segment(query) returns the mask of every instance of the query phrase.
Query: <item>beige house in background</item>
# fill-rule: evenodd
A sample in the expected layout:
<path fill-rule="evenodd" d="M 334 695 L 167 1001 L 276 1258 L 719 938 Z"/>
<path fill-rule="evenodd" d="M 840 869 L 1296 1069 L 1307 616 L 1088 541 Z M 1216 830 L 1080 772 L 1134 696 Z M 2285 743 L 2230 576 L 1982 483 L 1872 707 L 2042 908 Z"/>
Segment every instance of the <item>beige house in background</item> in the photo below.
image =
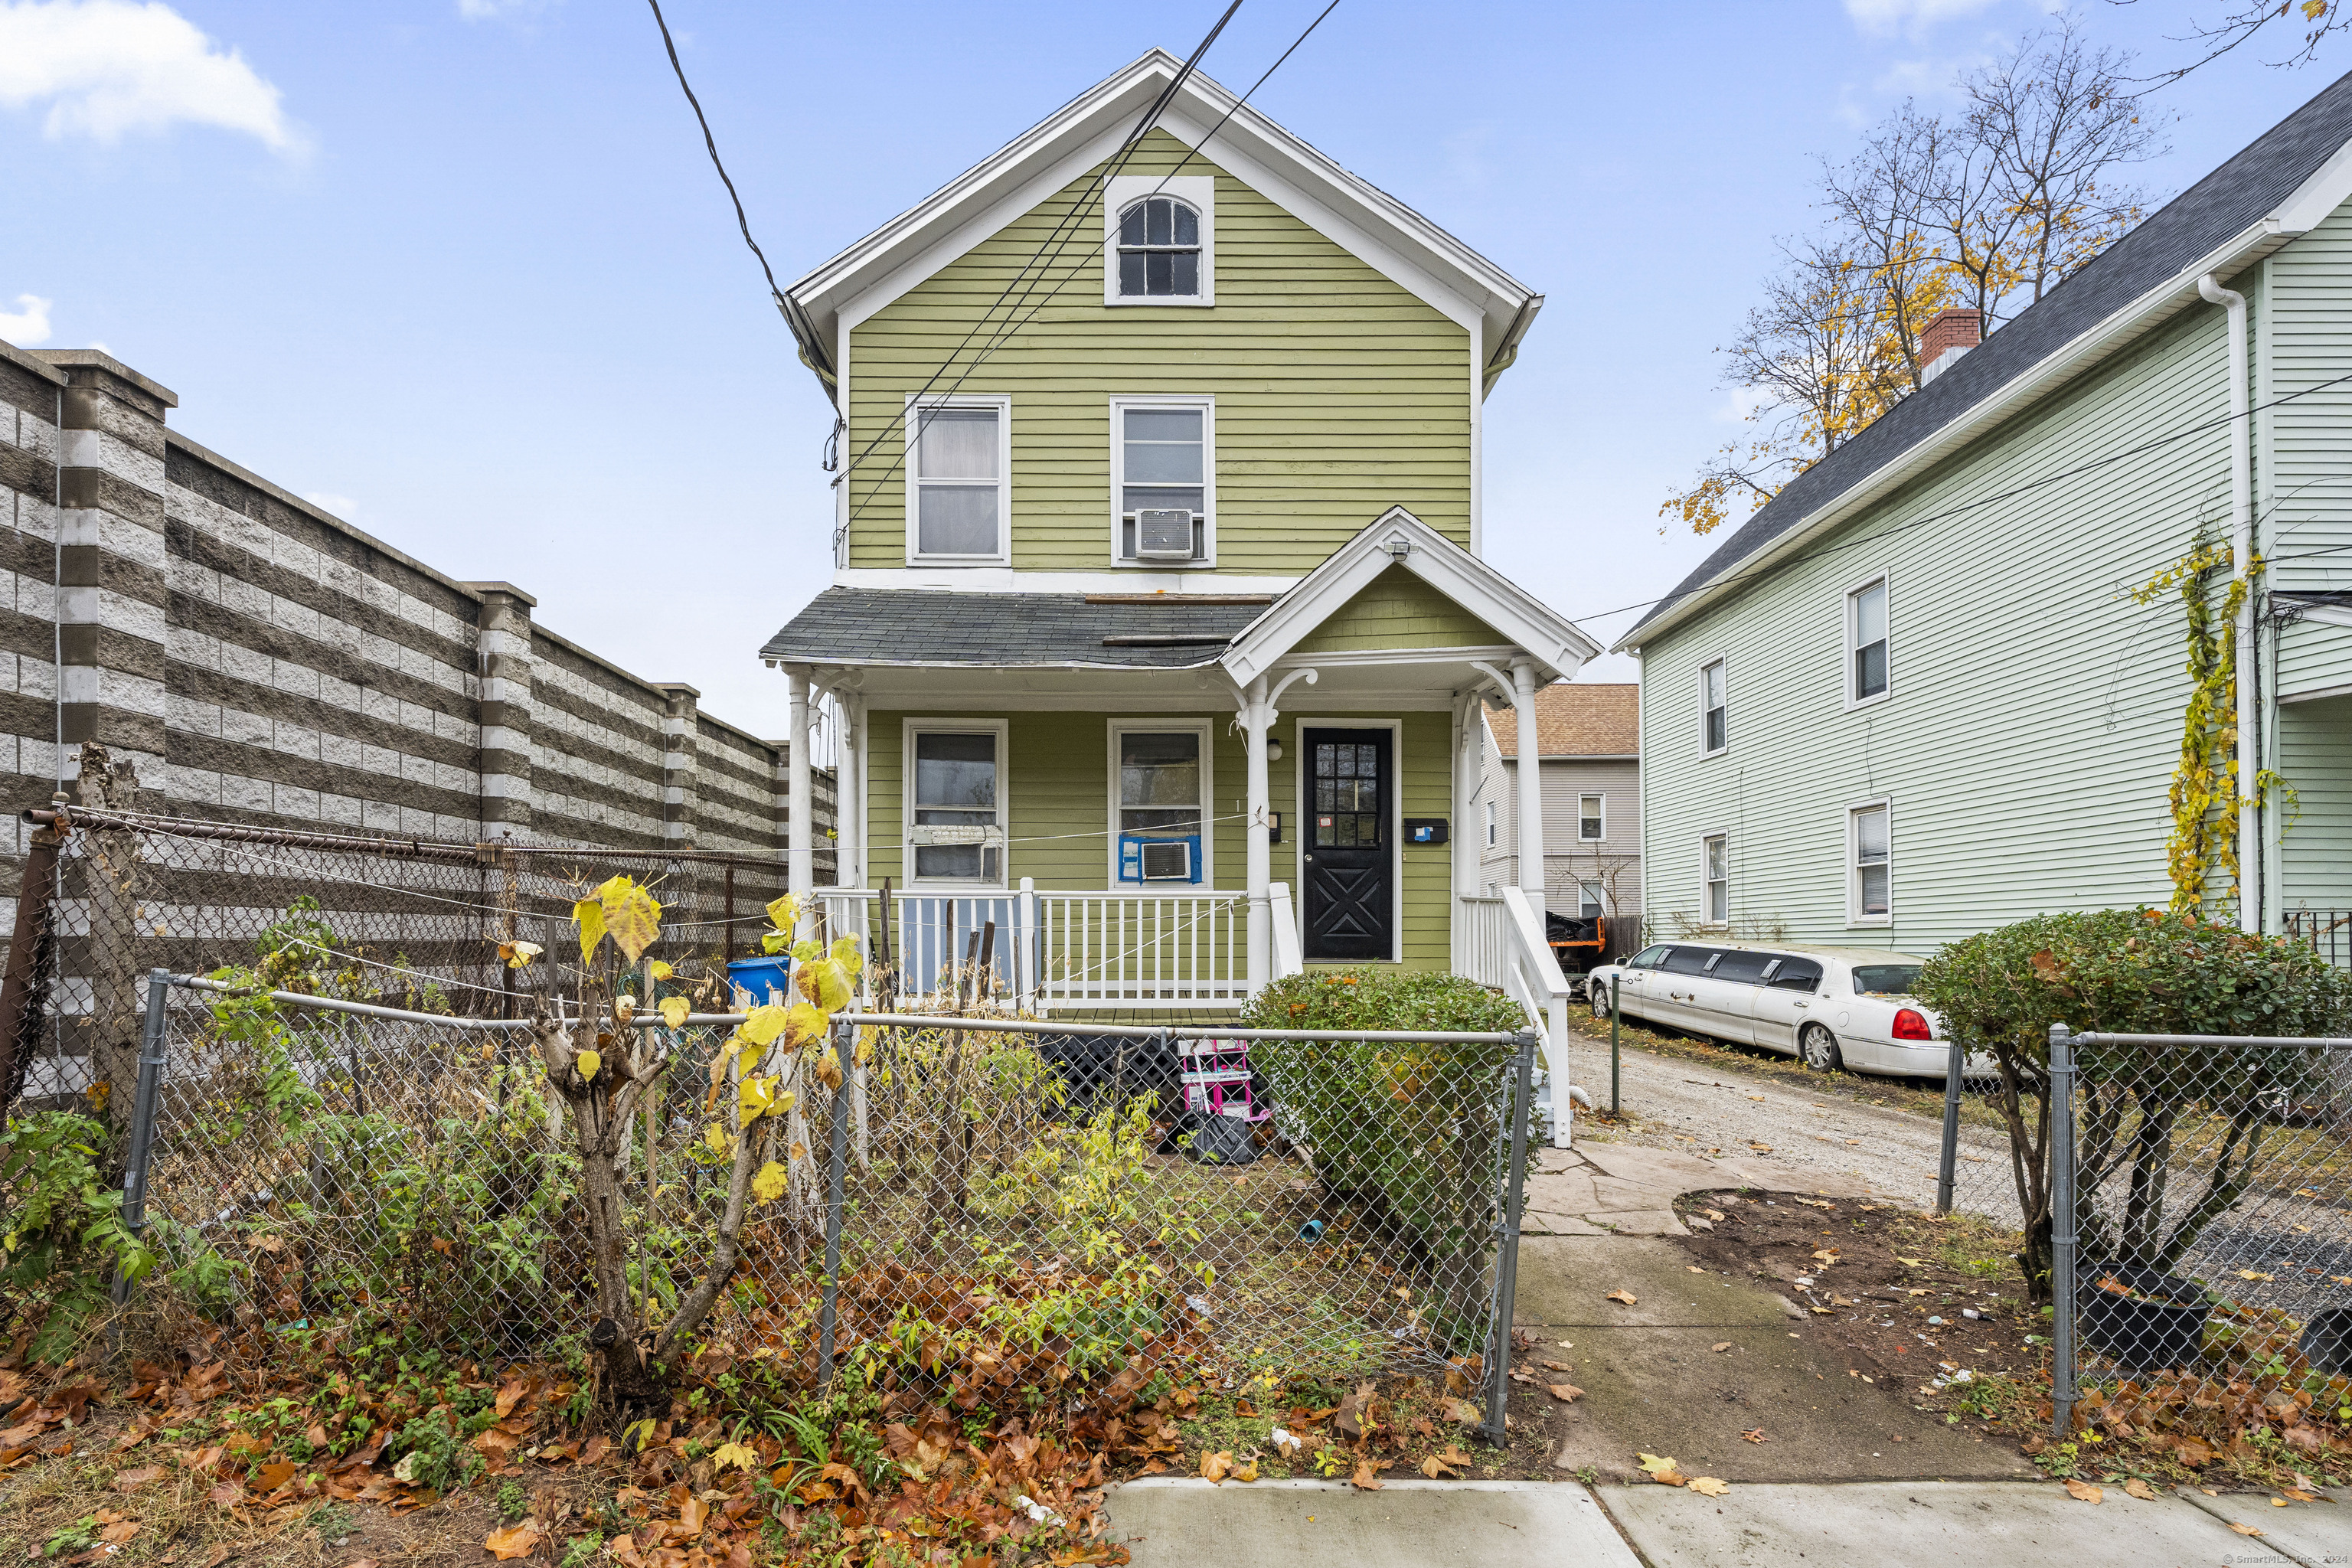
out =
<path fill-rule="evenodd" d="M 1639 689 L 1635 684 L 1562 683 L 1545 685 L 1536 694 L 1547 909 L 1556 915 L 1610 920 L 1610 952 L 1629 952 L 1638 943 L 1641 910 Z M 1483 881 L 1490 892 L 1517 881 L 1518 863 L 1516 816 L 1518 729 L 1515 714 L 1488 703 L 1484 709 L 1482 779 L 1465 830 L 1475 836 Z"/>

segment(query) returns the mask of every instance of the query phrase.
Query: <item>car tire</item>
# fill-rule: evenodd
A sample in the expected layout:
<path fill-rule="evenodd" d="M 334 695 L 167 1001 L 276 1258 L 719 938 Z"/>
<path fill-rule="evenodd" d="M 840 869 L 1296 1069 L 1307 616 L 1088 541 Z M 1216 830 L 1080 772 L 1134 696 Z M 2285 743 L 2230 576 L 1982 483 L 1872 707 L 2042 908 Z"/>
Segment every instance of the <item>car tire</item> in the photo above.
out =
<path fill-rule="evenodd" d="M 1585 987 L 1588 1001 L 1594 1017 L 1601 1022 L 1608 1022 L 1611 1016 L 1611 1008 L 1609 1000 L 1610 987 L 1589 981 Z"/>
<path fill-rule="evenodd" d="M 1811 1070 L 1827 1072 L 1843 1068 L 1842 1052 L 1835 1037 L 1827 1027 L 1816 1024 L 1807 1026 L 1799 1037 L 1799 1057 L 1804 1067 Z"/>

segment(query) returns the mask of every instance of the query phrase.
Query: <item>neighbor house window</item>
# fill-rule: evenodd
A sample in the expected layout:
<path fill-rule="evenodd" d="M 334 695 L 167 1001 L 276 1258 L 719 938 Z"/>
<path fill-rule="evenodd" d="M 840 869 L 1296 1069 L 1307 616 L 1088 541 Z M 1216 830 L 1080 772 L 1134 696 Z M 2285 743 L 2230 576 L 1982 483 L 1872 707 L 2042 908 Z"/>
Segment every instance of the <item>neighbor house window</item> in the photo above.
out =
<path fill-rule="evenodd" d="M 1113 874 L 1115 884 L 1197 884 L 1206 881 L 1205 805 L 1212 795 L 1207 766 L 1207 728 L 1113 725 L 1114 831 Z"/>
<path fill-rule="evenodd" d="M 1604 834 L 1604 818 L 1603 797 L 1598 795 L 1583 795 L 1580 799 L 1578 835 L 1580 840 L 1601 840 Z"/>
<path fill-rule="evenodd" d="M 909 546 L 912 558 L 959 563 L 1000 563 L 1007 559 L 1009 399 L 960 397 L 950 402 L 909 403 L 908 411 Z"/>
<path fill-rule="evenodd" d="M 957 727 L 909 724 L 907 736 L 912 759 L 908 784 L 909 843 L 913 881 L 999 885 L 1003 881 L 1003 803 L 1001 784 L 1004 731 L 1001 725 Z"/>
<path fill-rule="evenodd" d="M 1703 921 L 1712 925 L 1727 924 L 1729 917 L 1729 884 L 1727 836 L 1716 835 L 1704 837 L 1702 842 Z"/>
<path fill-rule="evenodd" d="M 1485 803 L 1485 835 L 1486 847 L 1495 847 L 1498 842 L 1496 806 L 1494 802 Z"/>
<path fill-rule="evenodd" d="M 1703 752 L 1710 754 L 1725 750 L 1727 745 L 1727 705 L 1726 663 L 1719 659 L 1704 666 L 1700 673 L 1703 720 L 1702 728 Z"/>
<path fill-rule="evenodd" d="M 1213 405 L 1207 398 L 1150 401 L 1115 400 L 1111 405 L 1113 481 L 1117 560 L 1148 565 L 1205 563 L 1211 559 L 1213 487 Z"/>
<path fill-rule="evenodd" d="M 1888 582 L 1883 577 L 1852 592 L 1847 597 L 1850 680 L 1849 702 L 1861 703 L 1885 695 L 1889 688 Z"/>
<path fill-rule="evenodd" d="M 1118 176 L 1111 181 L 1106 205 L 1106 303 L 1118 305 L 1205 305 L 1213 302 L 1213 176 Z"/>
<path fill-rule="evenodd" d="M 1891 847 L 1889 806 L 1882 803 L 1853 810 L 1849 815 L 1850 869 L 1850 913 L 1855 922 L 1881 922 L 1891 919 Z"/>
<path fill-rule="evenodd" d="M 1604 912 L 1603 890 L 1599 881 L 1580 881 L 1580 914 L 1582 919 L 1599 919 Z"/>

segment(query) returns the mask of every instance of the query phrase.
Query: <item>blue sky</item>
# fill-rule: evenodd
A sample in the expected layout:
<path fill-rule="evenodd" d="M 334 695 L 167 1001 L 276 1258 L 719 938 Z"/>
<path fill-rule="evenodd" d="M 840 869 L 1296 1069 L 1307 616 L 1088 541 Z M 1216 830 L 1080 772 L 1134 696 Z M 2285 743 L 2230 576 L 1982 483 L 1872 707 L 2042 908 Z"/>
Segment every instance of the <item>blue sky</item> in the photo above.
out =
<path fill-rule="evenodd" d="M 782 688 L 754 650 L 827 579 L 826 403 L 794 359 L 638 0 L 387 0 L 325 5 L 235 0 L 0 0 L 0 163 L 12 175 L 0 237 L 0 338 L 109 351 L 180 393 L 186 433 L 457 577 L 510 580 L 539 596 L 541 621 L 648 678 L 694 682 L 710 711 L 765 733 L 781 731 Z M 1715 363 L 1781 235 L 1809 226 L 1808 177 L 1907 91 L 1937 102 L 1957 70 L 2001 48 L 2048 10 L 2027 0 L 1829 0 L 1657 5 L 1345 1 L 1255 101 L 1299 134 L 1446 226 L 1549 297 L 1539 324 L 1488 405 L 1486 523 L 1489 559 L 1580 618 L 1658 595 L 1703 553 L 1704 541 L 1659 534 L 1663 494 L 1739 426 Z M 1186 53 L 1221 5 L 867 0 L 853 7 L 669 0 L 670 22 L 761 242 L 784 281 L 883 221 L 1151 45 Z M 2320 88 L 2347 60 L 2279 72 L 2244 50 L 2168 89 L 2174 152 L 2144 174 L 2165 195 L 2195 179 Z M 1247 0 L 1203 67 L 1238 89 L 1278 55 L 1323 0 Z M 2149 0 L 2084 11 L 2095 37 L 2174 61 L 2191 5 Z M 1594 675 L 1630 679 L 1630 661 L 1609 659 Z M 1604 641 L 1628 620 L 1591 620 Z"/>

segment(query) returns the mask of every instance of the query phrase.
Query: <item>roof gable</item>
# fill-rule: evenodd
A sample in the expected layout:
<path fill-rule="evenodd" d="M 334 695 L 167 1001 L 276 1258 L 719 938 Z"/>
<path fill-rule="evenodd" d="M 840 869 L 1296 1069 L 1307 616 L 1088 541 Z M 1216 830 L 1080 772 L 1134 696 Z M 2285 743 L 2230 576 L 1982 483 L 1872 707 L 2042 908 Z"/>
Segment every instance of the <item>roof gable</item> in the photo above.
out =
<path fill-rule="evenodd" d="M 1297 644 L 1294 652 L 1300 655 L 1391 647 L 1423 640 L 1430 646 L 1491 647 L 1509 644 L 1510 639 L 1420 576 L 1400 564 L 1385 569 Z"/>
<path fill-rule="evenodd" d="M 844 331 L 1113 155 L 1143 113 L 1182 68 L 1174 57 L 1156 48 L 1094 87 L 929 196 L 799 279 L 785 290 L 803 357 L 830 388 Z M 1461 324 L 1480 331 L 1489 382 L 1507 364 L 1543 300 L 1467 246 L 1246 105 L 1213 79 L 1195 70 L 1163 110 L 1156 126 L 1189 147 L 1198 147 L 1215 131 L 1214 164 Z M 1071 246 L 1093 247 L 1099 216 Z"/>
<path fill-rule="evenodd" d="M 1692 610 L 1727 578 L 1850 513 L 2034 403 L 2197 300 L 2196 279 L 2207 270 L 2233 271 L 2315 226 L 2352 194 L 2352 74 L 2347 74 L 2143 222 L 1853 438 L 1782 488 L 1618 640 L 1629 647 Z"/>

